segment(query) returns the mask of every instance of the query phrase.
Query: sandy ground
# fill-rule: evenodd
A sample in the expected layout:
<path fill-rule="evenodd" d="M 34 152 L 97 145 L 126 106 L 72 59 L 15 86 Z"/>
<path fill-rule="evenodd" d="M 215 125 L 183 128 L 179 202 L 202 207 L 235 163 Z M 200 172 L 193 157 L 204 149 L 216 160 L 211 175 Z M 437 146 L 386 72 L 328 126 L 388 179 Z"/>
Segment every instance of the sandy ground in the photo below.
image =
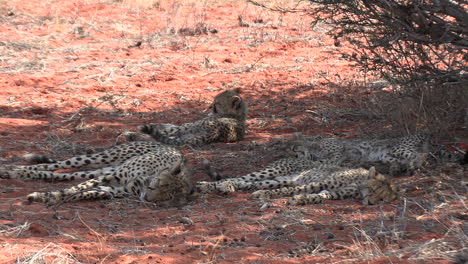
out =
<path fill-rule="evenodd" d="M 320 24 L 311 27 L 306 16 L 270 12 L 241 1 L 202 2 L 176 1 L 100 1 L 96 0 L 78 1 L 0 1 L 0 164 L 21 164 L 21 155 L 31 152 L 66 158 L 112 145 L 120 133 L 149 122 L 180 123 L 192 121 L 204 116 L 214 95 L 226 88 L 240 87 L 249 106 L 248 133 L 243 141 L 232 144 L 214 144 L 198 148 L 182 147 L 191 166 L 197 167 L 205 157 L 227 176 L 241 176 L 281 157 L 274 147 L 279 138 L 290 137 L 295 132 L 311 135 L 350 137 L 391 134 L 394 128 L 363 108 L 364 102 L 385 87 L 376 77 L 358 70 L 340 56 L 342 52 L 353 52 L 349 47 L 335 46 L 333 40 L 326 36 L 327 26 Z M 41 204 L 25 204 L 25 196 L 31 192 L 63 188 L 71 183 L 24 182 L 17 180 L 0 180 L 0 263 L 452 263 L 456 255 L 466 248 L 468 228 L 466 173 L 459 165 L 423 169 L 410 177 L 401 177 L 394 181 L 406 191 L 402 200 L 383 205 L 363 206 L 357 201 L 331 201 L 321 205 L 286 206 L 284 198 L 265 203 L 251 199 L 249 194 L 205 195 L 181 208 L 160 208 L 155 205 L 128 199 L 72 203 L 49 208 Z M 207 179 L 205 175 L 196 174 L 195 180 Z"/>

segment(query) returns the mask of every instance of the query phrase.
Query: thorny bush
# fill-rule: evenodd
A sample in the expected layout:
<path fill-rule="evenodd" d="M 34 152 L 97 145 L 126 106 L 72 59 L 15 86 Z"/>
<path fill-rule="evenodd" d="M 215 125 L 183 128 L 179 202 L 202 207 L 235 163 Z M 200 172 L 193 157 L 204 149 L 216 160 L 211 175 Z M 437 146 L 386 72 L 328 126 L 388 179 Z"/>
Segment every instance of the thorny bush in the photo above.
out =
<path fill-rule="evenodd" d="M 444 98 L 451 97 L 454 101 L 441 101 L 438 107 L 446 110 L 444 116 L 448 113 L 453 117 L 449 122 L 458 121 L 447 125 L 451 128 L 468 125 L 468 106 L 466 102 L 468 89 L 459 89 L 468 86 L 468 22 L 467 3 L 463 0 L 309 0 L 310 4 L 294 8 L 276 7 L 268 7 L 262 3 L 252 0 L 248 1 L 254 4 L 281 12 L 294 12 L 306 14 L 312 18 L 313 24 L 322 23 L 328 24 L 332 28 L 328 32 L 335 40 L 335 45 L 340 45 L 347 42 L 352 44 L 354 52 L 343 55 L 348 59 L 354 61 L 366 71 L 377 73 L 388 80 L 401 86 L 397 94 L 416 98 L 422 108 L 430 107 L 434 100 L 425 101 L 428 94 L 434 95 L 434 90 Z M 452 96 L 455 91 L 457 96 Z M 445 118 L 441 116 L 436 118 Z"/>

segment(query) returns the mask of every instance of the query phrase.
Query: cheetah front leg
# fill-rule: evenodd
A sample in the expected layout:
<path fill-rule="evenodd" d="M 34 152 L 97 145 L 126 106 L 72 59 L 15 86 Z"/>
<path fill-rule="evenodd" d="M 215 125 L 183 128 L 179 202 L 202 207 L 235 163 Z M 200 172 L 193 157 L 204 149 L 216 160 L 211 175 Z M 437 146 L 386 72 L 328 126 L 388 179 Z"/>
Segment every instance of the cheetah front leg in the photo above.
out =
<path fill-rule="evenodd" d="M 314 204 L 318 204 L 323 203 L 324 200 L 330 200 L 332 199 L 332 195 L 329 191 L 325 190 L 324 190 L 317 194 L 316 193 L 312 194 L 302 194 L 296 195 L 290 198 L 289 199 L 287 203 L 289 205 L 299 205 Z"/>
<path fill-rule="evenodd" d="M 315 193 L 319 192 L 324 189 L 323 188 L 323 183 L 319 182 L 312 182 L 312 183 L 305 185 L 298 186 L 292 187 L 285 187 L 277 189 L 269 190 L 260 190 L 256 191 L 251 195 L 255 198 L 262 199 L 268 199 L 281 197 L 290 196 L 302 193 Z"/>
<path fill-rule="evenodd" d="M 269 190 L 287 187 L 291 187 L 297 185 L 295 180 L 274 180 L 252 181 L 241 181 L 235 184 L 236 185 L 236 189 L 246 191 L 265 190 Z"/>
<path fill-rule="evenodd" d="M 67 200 L 72 197 L 78 194 L 78 197 L 71 199 L 74 200 L 89 199 L 85 196 L 79 195 L 79 194 L 83 193 L 92 189 L 97 190 L 102 190 L 101 194 L 96 194 L 96 197 L 106 198 L 106 195 L 103 193 L 110 191 L 109 186 L 104 186 L 109 184 L 116 183 L 115 177 L 111 175 L 105 175 L 107 176 L 102 176 L 96 179 L 92 179 L 78 184 L 58 191 L 44 192 L 34 192 L 27 196 L 28 201 L 32 202 L 34 201 L 48 203 L 46 204 L 54 203 L 54 201 L 62 201 Z M 111 194 L 116 195 L 120 193 L 119 188 L 111 188 L 116 189 L 116 193 Z M 88 196 L 91 196 L 90 193 L 87 193 Z"/>
<path fill-rule="evenodd" d="M 325 185 L 327 184 L 320 182 L 312 182 L 312 183 L 305 185 L 293 187 L 286 187 L 273 190 L 260 190 L 253 193 L 252 196 L 259 199 L 268 199 L 287 196 L 293 196 L 289 201 L 290 204 L 295 204 L 322 203 L 325 198 L 330 199 L 338 199 L 359 198 L 360 194 L 358 186 L 353 184 L 346 187 L 341 188 L 335 191 L 331 190 L 326 190 Z M 322 194 L 319 193 L 323 192 Z M 316 194 L 318 193 L 321 195 Z"/>
<path fill-rule="evenodd" d="M 50 205 L 54 204 L 58 202 L 70 202 L 84 200 L 107 199 L 123 197 L 126 193 L 123 187 L 99 186 L 94 188 L 86 189 L 75 189 L 72 191 L 66 189 L 57 191 L 45 192 L 35 192 L 28 195 L 27 198 L 29 202 L 41 202 Z"/>
<path fill-rule="evenodd" d="M 282 181 L 275 180 L 253 181 L 246 181 L 242 179 L 238 178 L 234 178 L 216 182 L 197 182 L 197 188 L 200 192 L 205 193 L 217 192 L 226 193 L 230 193 L 238 191 L 245 191 L 260 190 L 278 188 L 290 186 L 294 185 L 294 181 L 290 180 L 280 180 Z"/>
<path fill-rule="evenodd" d="M 226 180 L 218 182 L 208 182 L 204 181 L 196 183 L 196 190 L 201 193 L 211 193 L 215 192 L 228 193 L 232 193 L 236 191 L 237 189 L 236 185 L 234 181 Z"/>
<path fill-rule="evenodd" d="M 356 199 L 360 197 L 360 193 L 358 187 L 354 185 L 350 186 L 344 187 L 334 191 L 324 190 L 318 193 L 307 194 L 303 194 L 295 195 L 288 200 L 287 204 L 292 205 L 318 204 L 322 203 L 326 200 L 337 200 L 352 199 Z"/>
<path fill-rule="evenodd" d="M 306 159 L 290 158 L 286 158 L 275 162 L 258 171 L 253 172 L 238 178 L 231 178 L 216 182 L 197 182 L 197 190 L 203 193 L 219 192 L 228 193 L 240 190 L 263 189 L 271 188 L 275 188 L 294 185 L 293 181 L 285 180 L 274 180 L 274 178 L 288 175 L 292 177 L 303 172 L 303 171 L 319 165 L 319 164 Z M 208 172 L 208 174 L 213 174 L 213 172 Z"/>

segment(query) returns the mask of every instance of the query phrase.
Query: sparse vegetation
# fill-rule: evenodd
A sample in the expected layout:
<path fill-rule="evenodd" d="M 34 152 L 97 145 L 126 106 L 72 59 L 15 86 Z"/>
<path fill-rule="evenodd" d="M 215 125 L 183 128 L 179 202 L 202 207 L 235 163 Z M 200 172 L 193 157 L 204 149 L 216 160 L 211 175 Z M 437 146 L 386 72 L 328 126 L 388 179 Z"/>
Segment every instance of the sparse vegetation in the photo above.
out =
<path fill-rule="evenodd" d="M 335 39 L 335 46 L 351 44 L 353 51 L 343 50 L 343 56 L 356 63 L 363 71 L 377 73 L 398 88 L 374 96 L 369 108 L 394 124 L 393 128 L 402 128 L 403 132 L 412 133 L 423 130 L 436 134 L 446 135 L 455 129 L 467 126 L 468 96 L 468 59 L 466 55 L 468 50 L 468 14 L 462 1 L 433 1 L 413 0 L 409 1 L 391 0 L 362 1 L 332 0 L 310 0 L 310 6 L 291 7 L 271 4 L 250 0 L 253 4 L 284 13 L 298 13 L 311 17 L 313 25 L 324 24 L 328 26 L 327 34 Z"/>
<path fill-rule="evenodd" d="M 461 114 L 466 97 L 463 84 L 450 80 L 456 70 L 438 80 L 438 86 L 408 86 L 386 81 L 372 68 L 363 71 L 342 57 L 342 53 L 353 54 L 344 34 L 342 39 L 335 39 L 326 34 L 335 31 L 334 25 L 320 21 L 309 27 L 316 17 L 273 11 L 239 1 L 98 0 L 80 1 L 0 1 L 0 164 L 23 164 L 22 156 L 29 152 L 42 153 L 57 158 L 98 151 L 100 147 L 113 145 L 118 135 L 145 123 L 183 123 L 203 118 L 214 95 L 226 88 L 242 88 L 249 106 L 246 139 L 235 144 L 216 144 L 199 148 L 182 147 L 189 165 L 197 165 L 207 158 L 225 177 L 235 177 L 255 170 L 283 156 L 277 148 L 283 138 L 295 132 L 311 135 L 348 137 L 399 134 L 427 128 L 457 137 L 450 143 L 463 150 L 466 146 Z M 467 199 L 466 168 L 449 164 L 443 167 L 425 168 L 413 176 L 393 179 L 405 190 L 404 201 L 365 207 L 354 201 L 335 201 L 313 206 L 285 206 L 285 198 L 266 203 L 252 200 L 248 194 L 222 195 L 203 195 L 189 205 L 179 208 L 162 208 L 132 199 L 87 202 L 47 208 L 40 204 L 24 205 L 26 195 L 34 191 L 45 191 L 67 187 L 71 183 L 0 180 L 0 263 L 114 263 L 118 262 L 183 263 L 216 263 L 231 262 L 252 263 L 417 262 L 464 262 L 467 258 Z M 310 2 L 280 0 L 267 3 L 290 9 L 311 8 Z M 356 59 L 372 60 L 376 57 L 361 57 L 356 49 Z M 449 52 L 448 44 L 442 43 L 442 51 Z M 196 180 L 206 179 L 206 175 L 196 174 Z"/>

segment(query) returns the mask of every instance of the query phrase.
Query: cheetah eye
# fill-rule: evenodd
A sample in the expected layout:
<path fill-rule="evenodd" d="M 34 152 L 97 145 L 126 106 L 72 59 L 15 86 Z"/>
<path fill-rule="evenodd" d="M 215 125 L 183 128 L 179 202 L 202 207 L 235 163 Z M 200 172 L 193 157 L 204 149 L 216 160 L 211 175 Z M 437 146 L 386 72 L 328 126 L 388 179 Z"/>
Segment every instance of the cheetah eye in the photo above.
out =
<path fill-rule="evenodd" d="M 292 147 L 292 150 L 295 152 L 302 152 L 303 150 L 301 146 L 296 146 L 296 145 Z"/>

